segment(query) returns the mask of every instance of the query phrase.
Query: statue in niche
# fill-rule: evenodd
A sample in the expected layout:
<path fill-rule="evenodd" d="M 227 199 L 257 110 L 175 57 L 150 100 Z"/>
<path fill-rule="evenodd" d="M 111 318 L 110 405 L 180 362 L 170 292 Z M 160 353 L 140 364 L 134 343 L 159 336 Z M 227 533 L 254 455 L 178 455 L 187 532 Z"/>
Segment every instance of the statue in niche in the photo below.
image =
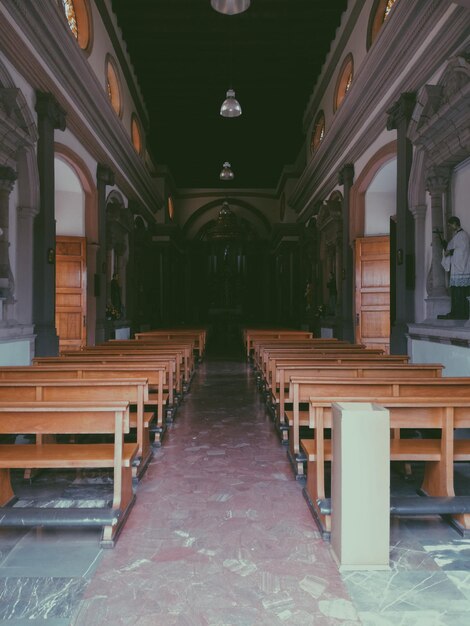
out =
<path fill-rule="evenodd" d="M 328 314 L 334 316 L 336 313 L 337 297 L 336 274 L 331 270 L 329 278 L 327 282 L 328 296 L 328 305 L 327 310 Z"/>
<path fill-rule="evenodd" d="M 110 319 L 120 319 L 122 314 L 122 305 L 120 288 L 119 283 L 119 277 L 117 273 L 114 273 L 111 281 L 110 288 L 111 302 L 108 306 L 107 315 Z"/>

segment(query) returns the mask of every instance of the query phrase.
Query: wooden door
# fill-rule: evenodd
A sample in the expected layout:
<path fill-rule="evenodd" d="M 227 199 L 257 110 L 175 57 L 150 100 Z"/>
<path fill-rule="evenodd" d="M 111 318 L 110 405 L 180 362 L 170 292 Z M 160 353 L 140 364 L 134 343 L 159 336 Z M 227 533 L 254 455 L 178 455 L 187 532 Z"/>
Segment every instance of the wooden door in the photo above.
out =
<path fill-rule="evenodd" d="M 61 236 L 56 238 L 56 328 L 59 339 L 59 351 L 78 349 L 86 343 L 86 238 Z"/>
<path fill-rule="evenodd" d="M 355 336 L 356 342 L 362 343 L 371 348 L 382 348 L 389 354 L 390 332 L 390 240 L 388 236 L 375 236 L 355 239 L 355 301 L 356 329 Z"/>

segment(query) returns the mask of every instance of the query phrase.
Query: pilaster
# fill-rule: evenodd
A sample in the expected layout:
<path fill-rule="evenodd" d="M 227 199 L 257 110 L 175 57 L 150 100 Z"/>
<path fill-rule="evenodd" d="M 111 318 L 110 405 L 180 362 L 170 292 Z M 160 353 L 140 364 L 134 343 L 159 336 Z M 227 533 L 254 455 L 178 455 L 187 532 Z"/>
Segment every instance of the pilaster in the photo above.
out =
<path fill-rule="evenodd" d="M 412 144 L 407 135 L 408 126 L 412 115 L 416 100 L 416 93 L 404 92 L 388 111 L 387 130 L 397 130 L 397 178 L 396 201 L 396 232 L 394 247 L 390 249 L 390 264 L 391 278 L 390 309 L 391 325 L 390 348 L 391 353 L 404 354 L 407 350 L 407 325 L 415 319 L 414 293 L 415 283 L 415 225 L 413 217 L 408 208 L 408 186 L 413 154 Z"/>
<path fill-rule="evenodd" d="M 55 211 L 54 148 L 54 129 L 65 130 L 66 126 L 66 113 L 58 103 L 52 94 L 36 91 L 36 111 L 38 115 L 38 134 L 37 153 L 38 169 L 40 185 L 40 209 L 34 224 L 33 309 L 33 320 L 35 324 L 36 338 L 36 356 L 58 355 L 59 343 L 55 327 L 55 248 L 56 244 Z"/>
<path fill-rule="evenodd" d="M 339 184 L 343 186 L 342 228 L 342 256 L 343 274 L 341 278 L 341 319 L 340 323 L 341 333 L 341 338 L 353 342 L 355 336 L 353 318 L 353 256 L 350 238 L 350 191 L 354 181 L 354 165 L 350 163 L 344 165 L 339 172 L 338 179 Z"/>
<path fill-rule="evenodd" d="M 96 326 L 95 339 L 96 343 L 100 343 L 109 338 L 106 323 L 106 279 L 107 264 L 106 219 L 106 187 L 114 185 L 115 181 L 115 176 L 113 171 L 105 164 L 98 163 L 97 168 L 98 216 L 98 238 L 99 248 L 97 256 L 97 268 L 95 276 L 96 316 Z"/>
<path fill-rule="evenodd" d="M 0 166 L 0 296 L 6 305 L 14 303 L 13 295 L 14 293 L 14 280 L 10 265 L 9 252 L 10 241 L 9 236 L 9 197 L 17 178 L 16 172 L 11 167 L 5 166 Z"/>

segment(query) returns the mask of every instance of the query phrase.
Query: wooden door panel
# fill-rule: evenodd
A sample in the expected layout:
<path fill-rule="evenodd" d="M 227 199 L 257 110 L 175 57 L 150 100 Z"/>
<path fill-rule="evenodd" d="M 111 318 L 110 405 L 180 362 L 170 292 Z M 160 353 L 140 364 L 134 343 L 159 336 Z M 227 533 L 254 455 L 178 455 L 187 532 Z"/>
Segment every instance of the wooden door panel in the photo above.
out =
<path fill-rule="evenodd" d="M 56 327 L 59 338 L 59 351 L 74 349 L 80 349 L 86 342 L 86 238 L 74 237 L 57 237 L 56 244 Z"/>
<path fill-rule="evenodd" d="M 389 236 L 358 238 L 355 243 L 355 281 L 356 342 L 364 344 L 368 347 L 375 348 L 380 347 L 389 353 L 390 323 L 390 268 L 389 253 L 390 247 Z"/>

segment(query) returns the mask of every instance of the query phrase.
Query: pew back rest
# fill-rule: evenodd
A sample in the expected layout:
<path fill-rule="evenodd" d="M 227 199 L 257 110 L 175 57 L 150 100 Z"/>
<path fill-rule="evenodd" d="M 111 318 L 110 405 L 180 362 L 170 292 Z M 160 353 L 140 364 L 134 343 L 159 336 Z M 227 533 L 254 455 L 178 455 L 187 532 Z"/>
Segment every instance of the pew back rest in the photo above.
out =
<path fill-rule="evenodd" d="M 3 402 L 0 406 L 0 434 L 28 434 L 34 432 L 40 432 L 44 434 L 75 434 L 79 433 L 88 434 L 123 434 L 129 432 L 129 404 L 125 402 L 68 402 L 66 406 L 63 402 Z"/>

